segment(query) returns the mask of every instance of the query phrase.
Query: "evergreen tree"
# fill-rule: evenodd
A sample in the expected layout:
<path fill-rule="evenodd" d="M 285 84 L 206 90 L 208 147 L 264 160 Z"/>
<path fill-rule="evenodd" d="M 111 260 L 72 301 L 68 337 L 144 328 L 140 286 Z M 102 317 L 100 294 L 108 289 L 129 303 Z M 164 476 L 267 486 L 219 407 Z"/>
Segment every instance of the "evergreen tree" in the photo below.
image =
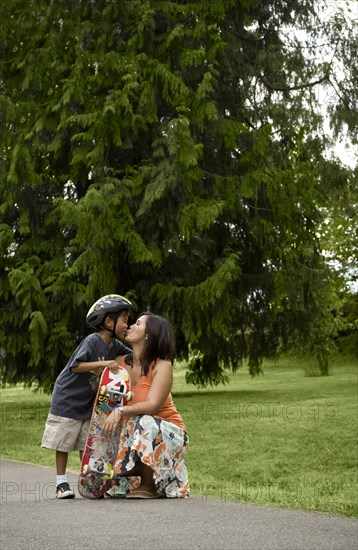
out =
<path fill-rule="evenodd" d="M 349 51 L 352 31 L 344 19 L 344 11 L 337 8 L 327 21 L 320 16 L 320 4 L 311 1 L 217 0 L 177 1 L 157 0 L 9 0 L 2 6 L 1 147 L 1 341 L 4 381 L 36 381 L 47 389 L 86 329 L 84 319 L 88 306 L 101 295 L 118 291 L 134 301 L 136 313 L 149 308 L 170 318 L 175 329 L 179 356 L 190 359 L 187 380 L 199 384 L 224 382 L 226 366 L 235 370 L 247 357 L 251 374 L 258 374 L 263 357 L 273 357 L 282 349 L 300 345 L 319 358 L 324 372 L 327 368 L 327 348 L 331 334 L 330 297 L 330 272 L 323 256 L 317 229 L 333 195 L 346 187 L 346 180 L 325 177 L 329 161 L 325 159 L 328 142 L 318 106 L 317 89 L 337 92 L 329 109 L 337 136 L 343 125 L 354 135 L 353 45 Z M 336 46 L 330 61 L 318 57 L 322 38 Z M 307 33 L 306 48 L 298 32 L 303 27 Z M 344 61 L 344 80 L 338 69 Z"/>

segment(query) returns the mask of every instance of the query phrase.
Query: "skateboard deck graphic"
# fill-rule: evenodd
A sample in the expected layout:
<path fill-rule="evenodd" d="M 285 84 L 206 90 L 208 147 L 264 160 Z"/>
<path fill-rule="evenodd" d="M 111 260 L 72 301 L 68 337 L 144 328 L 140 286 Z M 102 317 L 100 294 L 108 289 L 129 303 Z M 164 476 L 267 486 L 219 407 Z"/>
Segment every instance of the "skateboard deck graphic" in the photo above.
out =
<path fill-rule="evenodd" d="M 90 423 L 89 431 L 83 455 L 78 484 L 78 489 L 81 496 L 91 499 L 100 498 L 111 486 L 115 475 L 113 465 L 116 455 L 121 429 L 119 425 L 114 435 L 105 436 L 102 431 L 104 423 L 108 415 L 116 408 L 120 408 L 134 397 L 130 389 L 130 378 L 128 372 L 123 367 L 119 367 L 118 373 L 114 374 L 106 367 L 101 376 Z"/>

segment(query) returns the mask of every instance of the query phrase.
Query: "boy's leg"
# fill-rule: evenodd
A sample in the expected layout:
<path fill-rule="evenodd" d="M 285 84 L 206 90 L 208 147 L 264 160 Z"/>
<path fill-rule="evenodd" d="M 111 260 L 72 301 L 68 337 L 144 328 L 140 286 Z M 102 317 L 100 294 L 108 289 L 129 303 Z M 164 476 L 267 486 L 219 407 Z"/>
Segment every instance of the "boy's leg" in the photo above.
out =
<path fill-rule="evenodd" d="M 71 499 L 75 497 L 74 493 L 71 489 L 68 482 L 66 474 L 67 463 L 68 459 L 68 453 L 66 452 L 56 450 L 56 497 L 60 499 Z"/>
<path fill-rule="evenodd" d="M 67 464 L 68 458 L 68 453 L 66 452 L 56 450 L 56 472 L 58 476 L 67 474 L 66 473 Z"/>
<path fill-rule="evenodd" d="M 83 422 L 77 422 L 72 419 L 55 415 L 49 413 L 46 423 L 42 441 L 42 447 L 55 450 L 56 476 L 56 498 L 66 499 L 73 498 L 75 495 L 68 482 L 66 471 L 68 460 L 68 453 L 73 450 L 76 442 L 79 430 Z"/>

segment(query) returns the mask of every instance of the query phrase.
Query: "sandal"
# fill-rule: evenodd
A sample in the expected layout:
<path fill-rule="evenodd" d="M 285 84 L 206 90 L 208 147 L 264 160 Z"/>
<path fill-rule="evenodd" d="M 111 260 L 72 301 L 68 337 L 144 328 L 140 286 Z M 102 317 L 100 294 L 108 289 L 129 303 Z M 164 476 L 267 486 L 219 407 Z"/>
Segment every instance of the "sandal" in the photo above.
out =
<path fill-rule="evenodd" d="M 156 492 L 143 488 L 140 487 L 134 490 L 125 496 L 126 499 L 152 499 L 165 498 L 165 496 Z"/>

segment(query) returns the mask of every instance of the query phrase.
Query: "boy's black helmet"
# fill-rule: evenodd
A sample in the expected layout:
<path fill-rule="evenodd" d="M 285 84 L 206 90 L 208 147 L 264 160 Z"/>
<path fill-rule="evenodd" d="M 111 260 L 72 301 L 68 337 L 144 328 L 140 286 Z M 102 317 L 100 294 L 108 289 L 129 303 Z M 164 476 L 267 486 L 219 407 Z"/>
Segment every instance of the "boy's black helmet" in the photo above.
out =
<path fill-rule="evenodd" d="M 100 325 L 104 320 L 107 315 L 111 313 L 117 313 L 121 311 L 125 310 L 129 311 L 132 306 L 131 302 L 127 299 L 120 295 L 115 294 L 111 294 L 102 297 L 93 304 L 89 310 L 87 314 L 86 319 L 87 324 L 92 327 L 96 327 Z"/>

